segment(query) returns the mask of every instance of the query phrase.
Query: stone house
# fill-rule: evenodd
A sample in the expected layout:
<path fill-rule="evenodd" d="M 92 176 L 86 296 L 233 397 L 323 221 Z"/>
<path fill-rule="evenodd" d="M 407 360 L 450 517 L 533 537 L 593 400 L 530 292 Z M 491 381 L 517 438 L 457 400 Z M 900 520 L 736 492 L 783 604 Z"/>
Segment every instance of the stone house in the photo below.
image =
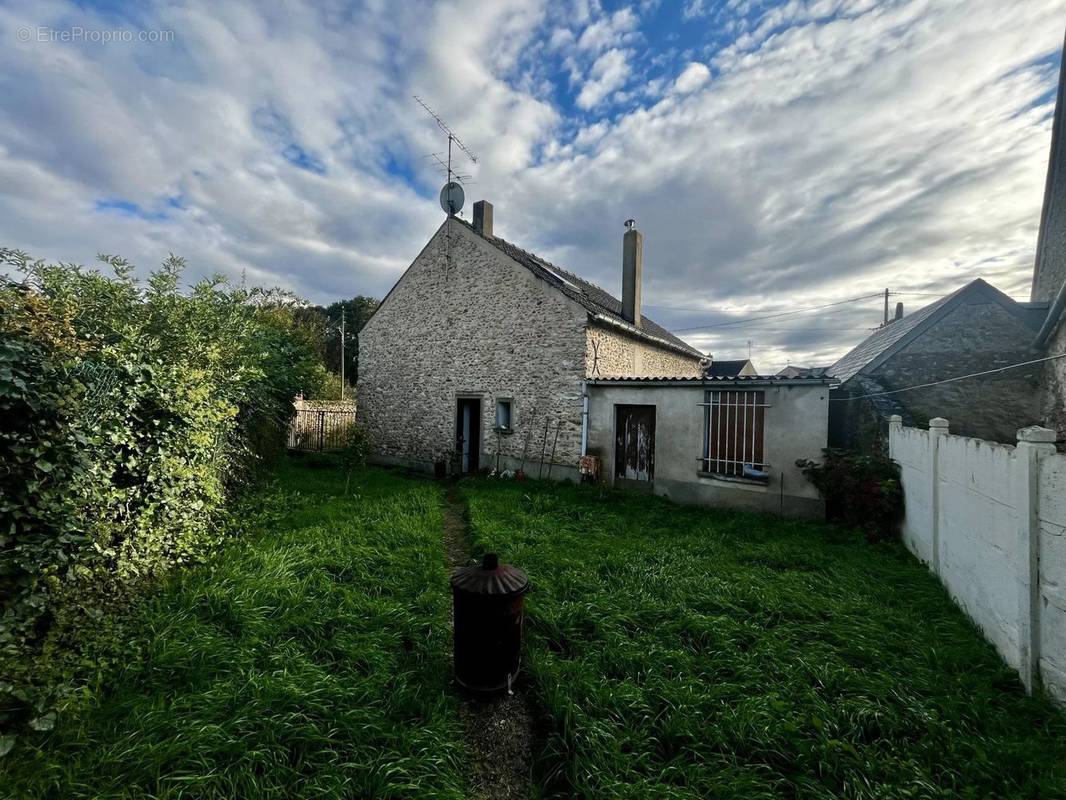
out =
<path fill-rule="evenodd" d="M 1066 247 L 1066 130 L 1066 69 L 1060 71 L 1060 78 L 1037 247 L 1031 293 L 1031 301 L 1048 303 L 1050 307 L 1044 322 L 1033 343 L 1038 355 L 1049 357 L 1066 353 Z M 1045 426 L 1057 431 L 1060 443 L 1066 439 L 1066 357 L 1045 362 L 1041 408 Z"/>
<path fill-rule="evenodd" d="M 492 205 L 482 200 L 474 205 L 472 224 L 449 215 L 359 333 L 358 418 L 369 434 L 373 461 L 432 471 L 450 468 L 469 473 L 484 468 L 523 468 L 531 474 L 545 473 L 552 463 L 552 477 L 578 477 L 578 462 L 587 445 L 587 380 L 600 377 L 698 376 L 704 355 L 641 314 L 642 236 L 629 222 L 623 240 L 622 299 L 494 235 Z"/>
<path fill-rule="evenodd" d="M 1019 303 L 979 278 L 908 316 L 900 316 L 879 328 L 830 367 L 827 372 L 840 384 L 833 391 L 830 412 L 830 445 L 841 447 L 865 447 L 884 437 L 889 416 L 900 415 L 906 424 L 923 423 L 934 417 L 947 417 L 957 434 L 1013 444 L 1018 429 L 1042 420 L 1039 392 L 1042 372 L 1040 364 L 961 381 L 937 383 L 945 378 L 974 374 L 1035 359 L 1032 343 L 1047 313 L 1047 303 Z"/>

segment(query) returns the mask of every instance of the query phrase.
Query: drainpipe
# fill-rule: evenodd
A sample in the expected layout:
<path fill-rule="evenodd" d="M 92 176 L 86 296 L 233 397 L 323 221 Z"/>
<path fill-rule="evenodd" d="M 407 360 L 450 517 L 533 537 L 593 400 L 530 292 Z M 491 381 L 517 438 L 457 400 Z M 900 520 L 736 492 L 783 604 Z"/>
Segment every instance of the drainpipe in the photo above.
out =
<path fill-rule="evenodd" d="M 1057 327 L 1066 308 L 1066 282 L 1064 282 L 1050 307 L 1046 318 L 1033 344 L 1033 349 L 1040 350 L 1045 346 Z"/>
<path fill-rule="evenodd" d="M 582 414 L 581 437 L 581 456 L 587 455 L 588 424 L 589 408 L 589 399 L 587 387 L 587 383 L 584 379 L 582 382 Z"/>

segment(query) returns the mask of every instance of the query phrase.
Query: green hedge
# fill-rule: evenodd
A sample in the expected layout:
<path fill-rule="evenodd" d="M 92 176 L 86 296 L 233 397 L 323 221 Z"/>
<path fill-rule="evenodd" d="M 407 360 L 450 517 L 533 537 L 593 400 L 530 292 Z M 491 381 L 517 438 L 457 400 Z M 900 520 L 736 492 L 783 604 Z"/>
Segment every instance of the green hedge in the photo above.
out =
<path fill-rule="evenodd" d="M 220 277 L 198 283 L 185 294 L 178 289 L 184 262 L 172 256 L 143 285 L 134 279 L 132 267 L 119 257 L 100 257 L 114 270 L 115 278 L 71 264 L 46 264 L 0 247 L 0 264 L 9 275 L 0 286 L 0 715 L 0 752 L 11 745 L 10 734 L 25 725 L 39 729 L 51 726 L 57 701 L 105 667 L 92 656 L 92 642 L 114 634 L 114 620 L 137 592 L 176 565 L 197 560 L 222 538 L 224 503 L 281 444 L 296 392 L 314 393 L 323 377 L 320 337 L 299 322 L 296 300 L 279 292 L 229 287 Z"/>

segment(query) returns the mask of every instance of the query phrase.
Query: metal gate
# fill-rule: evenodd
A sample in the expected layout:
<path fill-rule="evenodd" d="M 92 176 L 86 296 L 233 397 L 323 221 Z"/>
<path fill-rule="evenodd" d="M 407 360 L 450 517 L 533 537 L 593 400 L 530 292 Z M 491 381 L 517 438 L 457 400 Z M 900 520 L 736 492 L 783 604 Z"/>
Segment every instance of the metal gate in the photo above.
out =
<path fill-rule="evenodd" d="M 312 409 L 298 409 L 290 425 L 287 445 L 289 449 L 313 452 L 320 452 L 343 449 L 347 445 L 349 432 L 355 425 L 357 412 L 350 410 Z"/>

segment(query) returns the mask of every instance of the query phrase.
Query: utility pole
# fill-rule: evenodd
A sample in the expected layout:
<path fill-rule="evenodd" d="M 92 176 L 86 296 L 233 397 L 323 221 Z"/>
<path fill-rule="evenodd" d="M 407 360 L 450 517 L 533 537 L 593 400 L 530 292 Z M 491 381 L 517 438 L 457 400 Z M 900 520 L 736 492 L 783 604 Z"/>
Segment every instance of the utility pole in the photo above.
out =
<path fill-rule="evenodd" d="M 346 321 L 345 314 L 345 309 L 342 305 L 341 337 L 340 338 L 340 376 L 341 380 L 340 393 L 340 399 L 343 400 L 345 391 L 345 325 Z M 886 306 L 886 316 L 887 314 L 887 304 Z"/>
<path fill-rule="evenodd" d="M 886 326 L 889 322 L 889 290 L 890 289 L 886 288 L 884 294 L 884 316 L 883 325 Z"/>

